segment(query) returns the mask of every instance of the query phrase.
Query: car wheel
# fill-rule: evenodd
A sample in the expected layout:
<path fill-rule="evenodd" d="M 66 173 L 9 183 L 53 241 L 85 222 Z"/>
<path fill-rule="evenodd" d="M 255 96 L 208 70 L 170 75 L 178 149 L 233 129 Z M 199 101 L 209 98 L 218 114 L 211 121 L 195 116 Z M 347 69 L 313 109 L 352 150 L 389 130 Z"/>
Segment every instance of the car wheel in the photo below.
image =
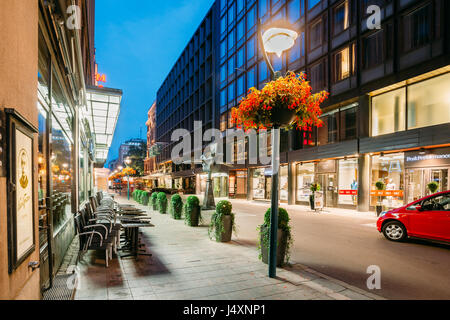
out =
<path fill-rule="evenodd" d="M 392 221 L 385 224 L 382 231 L 384 235 L 388 240 L 398 242 L 404 241 L 407 237 L 407 233 L 406 229 L 402 223 L 396 221 Z"/>

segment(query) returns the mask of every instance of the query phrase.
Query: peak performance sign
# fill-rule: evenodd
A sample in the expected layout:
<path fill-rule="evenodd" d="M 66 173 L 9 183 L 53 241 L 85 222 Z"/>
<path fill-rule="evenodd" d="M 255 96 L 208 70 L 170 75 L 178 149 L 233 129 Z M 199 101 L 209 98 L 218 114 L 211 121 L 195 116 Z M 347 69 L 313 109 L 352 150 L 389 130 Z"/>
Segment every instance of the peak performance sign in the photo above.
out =
<path fill-rule="evenodd" d="M 428 149 L 426 154 L 421 154 L 418 151 L 414 152 L 405 153 L 405 163 L 406 167 L 425 167 L 446 166 L 450 166 L 450 148 L 440 148 L 438 149 Z"/>

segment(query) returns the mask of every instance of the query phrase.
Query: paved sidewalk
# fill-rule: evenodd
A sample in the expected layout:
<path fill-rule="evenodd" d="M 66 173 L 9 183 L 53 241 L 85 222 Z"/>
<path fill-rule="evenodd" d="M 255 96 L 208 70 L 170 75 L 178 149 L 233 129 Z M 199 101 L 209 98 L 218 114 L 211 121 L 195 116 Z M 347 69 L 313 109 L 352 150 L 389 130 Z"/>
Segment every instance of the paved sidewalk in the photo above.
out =
<path fill-rule="evenodd" d="M 124 259 L 115 258 L 110 264 L 110 268 L 105 268 L 103 257 L 97 257 L 92 254 L 86 254 L 84 258 L 78 265 L 80 272 L 80 280 L 75 299 L 84 300 L 166 300 L 170 299 L 185 300 L 205 299 L 224 300 L 261 300 L 265 299 L 282 300 L 346 300 L 353 299 L 362 300 L 382 298 L 321 274 L 301 265 L 290 266 L 277 271 L 278 279 L 267 278 L 267 266 L 258 260 L 257 248 L 240 245 L 236 242 L 226 243 L 219 243 L 209 240 L 206 226 L 209 221 L 211 212 L 203 212 L 204 226 L 194 228 L 186 226 L 183 220 L 179 221 L 173 220 L 170 215 L 162 215 L 156 212 L 151 212 L 150 208 L 136 205 L 149 211 L 155 228 L 143 229 L 142 240 L 146 243 L 148 252 L 152 253 L 154 257 L 141 257 L 137 260 L 128 258 Z M 128 202 L 121 197 L 122 204 Z"/>

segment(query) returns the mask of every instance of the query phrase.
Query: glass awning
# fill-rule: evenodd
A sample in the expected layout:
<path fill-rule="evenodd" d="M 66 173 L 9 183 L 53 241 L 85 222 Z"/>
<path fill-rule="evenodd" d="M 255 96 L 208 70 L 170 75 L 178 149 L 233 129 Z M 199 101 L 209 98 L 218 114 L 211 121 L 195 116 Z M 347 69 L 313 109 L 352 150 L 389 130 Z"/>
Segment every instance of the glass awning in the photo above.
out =
<path fill-rule="evenodd" d="M 120 111 L 120 107 L 122 96 L 122 91 L 117 89 L 94 87 L 87 87 L 87 118 L 94 137 L 95 145 L 95 157 L 96 162 L 103 163 L 106 161 L 113 138 Z"/>

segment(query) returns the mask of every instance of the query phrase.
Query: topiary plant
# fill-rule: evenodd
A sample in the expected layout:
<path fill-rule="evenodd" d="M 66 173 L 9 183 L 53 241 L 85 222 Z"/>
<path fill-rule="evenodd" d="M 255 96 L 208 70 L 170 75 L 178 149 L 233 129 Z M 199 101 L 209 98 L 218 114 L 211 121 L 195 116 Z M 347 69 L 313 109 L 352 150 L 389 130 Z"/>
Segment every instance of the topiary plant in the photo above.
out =
<path fill-rule="evenodd" d="M 167 212 L 167 197 L 165 193 L 163 192 L 159 192 L 157 198 L 159 212 L 162 214 L 166 214 Z"/>
<path fill-rule="evenodd" d="M 147 206 L 149 202 L 150 195 L 147 191 L 143 191 L 141 197 L 141 204 L 145 206 Z"/>
<path fill-rule="evenodd" d="M 385 183 L 381 180 L 380 180 L 376 182 L 375 185 L 376 189 L 379 191 L 385 190 Z"/>
<path fill-rule="evenodd" d="M 185 205 L 184 206 L 184 211 L 185 223 L 189 226 L 197 226 L 199 222 L 203 223 L 202 214 L 201 216 L 200 202 L 197 196 L 189 196 L 186 201 Z"/>
<path fill-rule="evenodd" d="M 232 206 L 231 202 L 225 200 L 221 200 L 216 206 L 216 210 L 211 217 L 210 227 L 209 225 L 208 234 L 210 238 L 212 238 L 211 234 L 214 232 L 215 240 L 220 243 L 221 239 L 221 235 L 225 232 L 223 221 L 223 216 L 231 216 L 231 226 L 232 230 L 236 233 L 235 220 L 235 216 L 232 212 Z"/>
<path fill-rule="evenodd" d="M 284 208 L 279 208 L 278 213 L 278 228 L 285 232 L 286 236 L 286 250 L 284 259 L 284 263 L 288 263 L 290 259 L 290 250 L 293 243 L 290 224 L 289 225 L 290 219 L 288 212 Z M 271 216 L 271 207 L 266 212 L 264 218 L 264 224 L 258 228 L 260 235 L 260 242 L 258 248 L 260 252 L 259 254 L 259 258 L 262 259 L 262 251 L 263 247 L 269 249 L 270 234 L 271 222 L 270 224 Z"/>
<path fill-rule="evenodd" d="M 151 196 L 151 202 L 150 200 L 153 210 L 156 211 L 158 209 L 157 204 L 158 192 L 153 192 Z"/>
<path fill-rule="evenodd" d="M 440 187 L 439 183 L 435 181 L 431 181 L 431 182 L 427 184 L 427 187 L 431 194 L 437 193 L 436 192 L 439 188 Z"/>
<path fill-rule="evenodd" d="M 170 212 L 173 218 L 177 220 L 181 219 L 182 215 L 183 203 L 181 196 L 177 194 L 176 194 L 171 197 L 171 203 Z"/>

